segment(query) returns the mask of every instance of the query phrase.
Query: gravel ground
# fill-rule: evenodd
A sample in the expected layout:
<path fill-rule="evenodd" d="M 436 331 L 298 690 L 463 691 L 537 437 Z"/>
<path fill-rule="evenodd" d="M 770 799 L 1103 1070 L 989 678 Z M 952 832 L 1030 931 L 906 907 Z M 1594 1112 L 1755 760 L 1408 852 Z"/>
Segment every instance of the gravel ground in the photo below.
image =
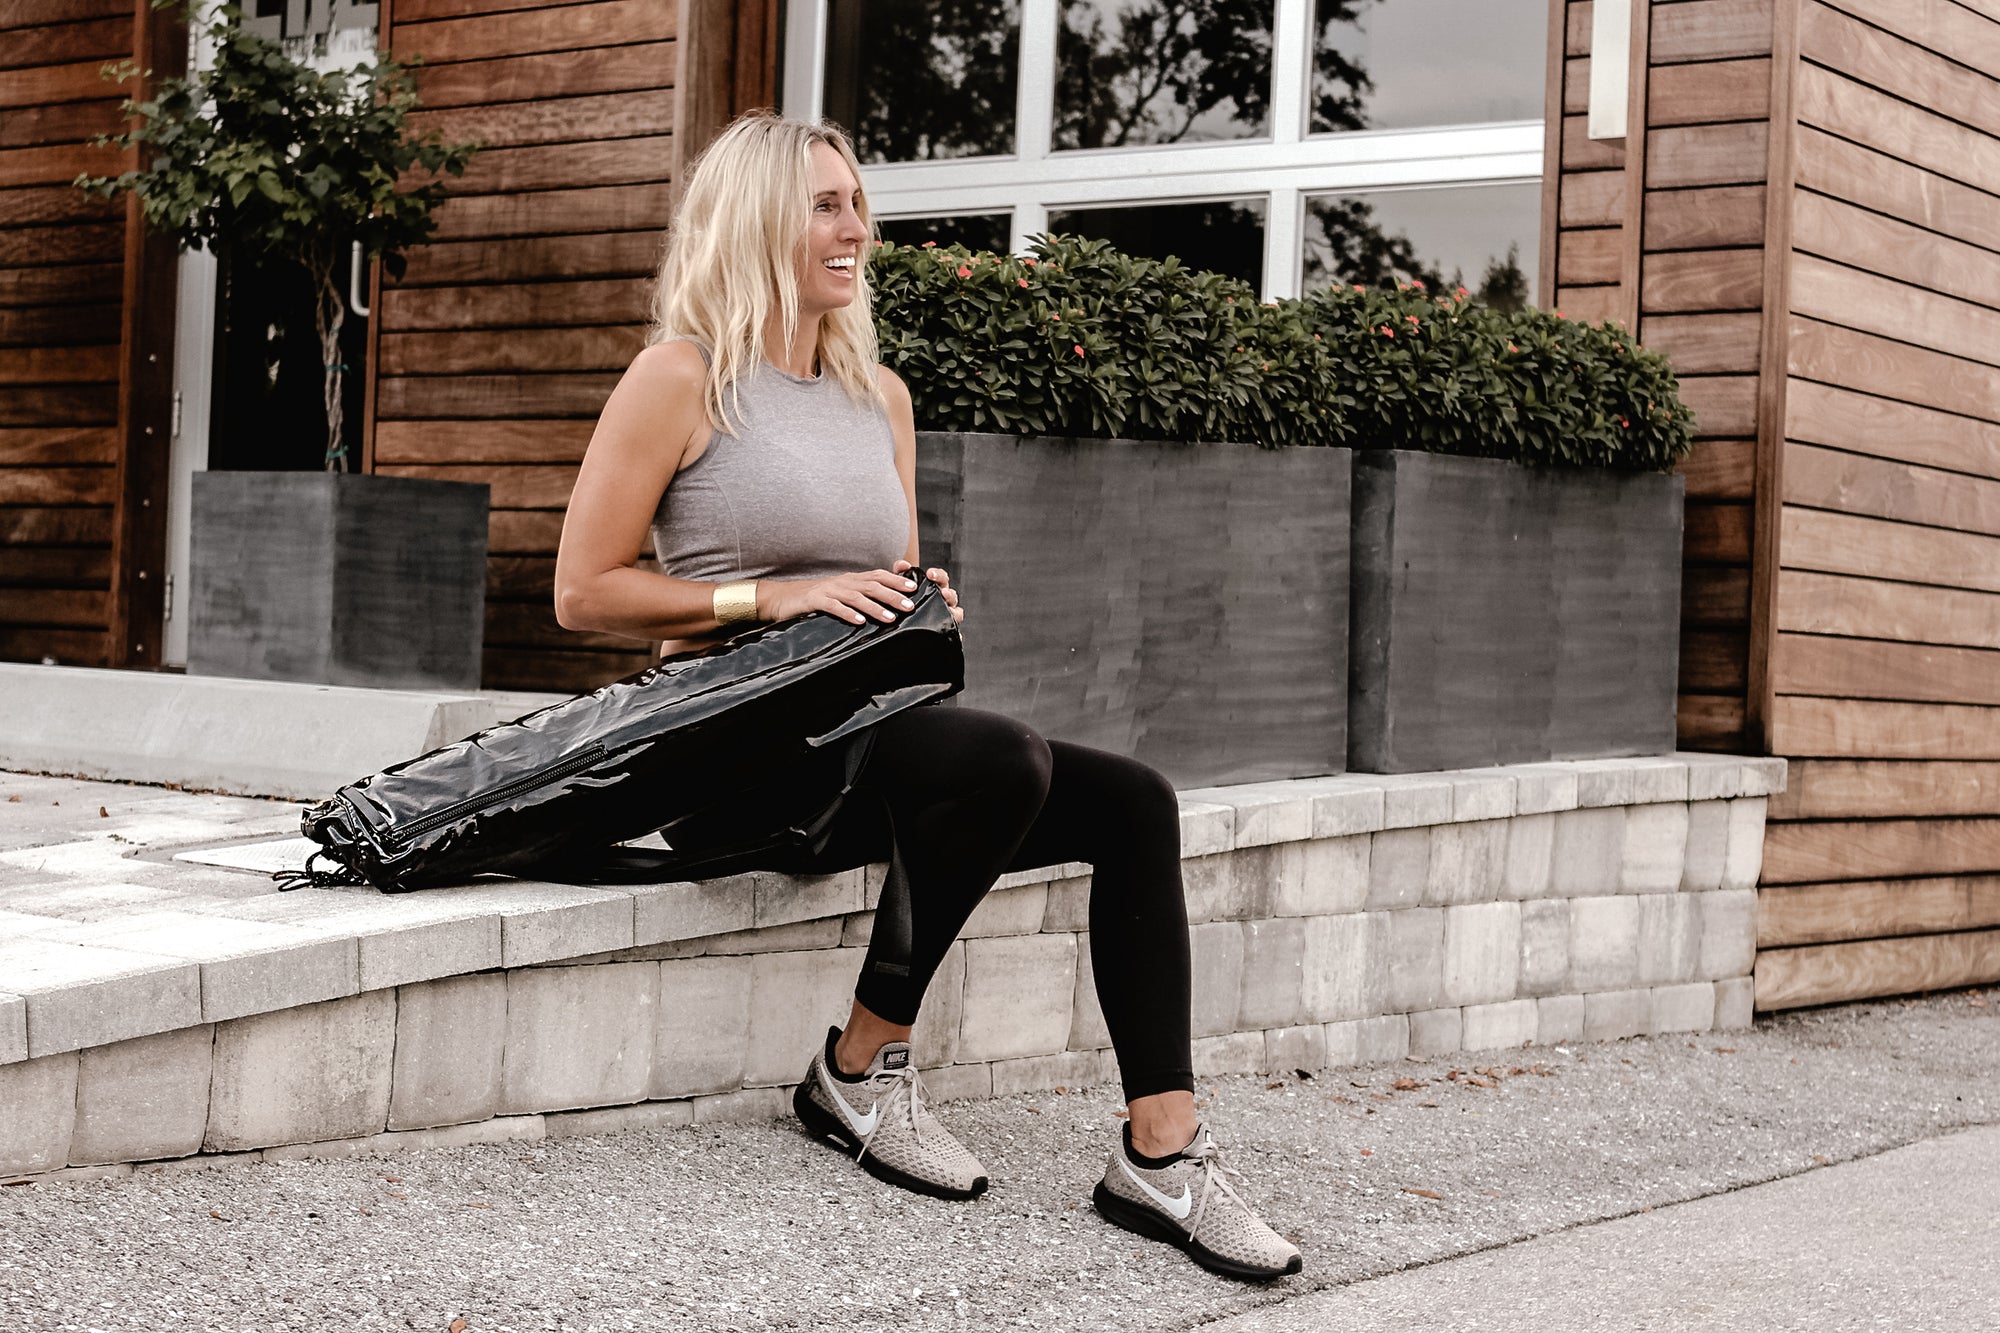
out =
<path fill-rule="evenodd" d="M 417 1330 L 466 1333 L 683 1329 L 1187 1328 L 1310 1291 L 1867 1155 L 1969 1124 L 2000 1122 L 2000 997 L 1963 993 L 1786 1015 L 1748 1032 L 1657 1038 L 1260 1079 L 1205 1079 L 1201 1091 L 1256 1204 L 1306 1251 L 1306 1273 L 1271 1287 L 1249 1287 L 1204 1274 L 1167 1247 L 1141 1242 L 1099 1221 L 1086 1202 L 1118 1123 L 1113 1089 L 1037 1094 L 946 1107 L 944 1119 L 981 1153 L 997 1183 L 985 1198 L 963 1205 L 918 1198 L 877 1183 L 800 1134 L 794 1123 L 702 1127 L 344 1160 L 247 1164 L 0 1189 L 0 1330 Z"/>

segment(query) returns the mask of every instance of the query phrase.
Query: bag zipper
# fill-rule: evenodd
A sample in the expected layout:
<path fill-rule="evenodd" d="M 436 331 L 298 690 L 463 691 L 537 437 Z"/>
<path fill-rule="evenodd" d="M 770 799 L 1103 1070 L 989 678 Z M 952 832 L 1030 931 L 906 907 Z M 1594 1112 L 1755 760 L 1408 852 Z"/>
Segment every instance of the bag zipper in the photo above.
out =
<path fill-rule="evenodd" d="M 501 803 L 515 796 L 596 764 L 606 758 L 605 746 L 594 744 L 557 762 L 511 780 L 485 793 L 459 801 L 424 816 L 404 826 L 385 829 L 381 836 L 385 842 L 406 845 L 427 833 L 476 810 Z"/>

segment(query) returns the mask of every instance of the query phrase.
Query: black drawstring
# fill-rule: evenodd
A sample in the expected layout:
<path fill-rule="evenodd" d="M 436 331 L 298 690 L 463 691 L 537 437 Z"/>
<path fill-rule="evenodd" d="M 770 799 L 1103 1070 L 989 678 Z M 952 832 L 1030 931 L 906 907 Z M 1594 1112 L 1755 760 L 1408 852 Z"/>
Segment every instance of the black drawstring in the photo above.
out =
<path fill-rule="evenodd" d="M 326 888 L 363 885 L 367 882 L 354 868 L 336 863 L 337 868 L 332 870 L 314 870 L 314 863 L 327 854 L 323 851 L 315 851 L 301 869 L 273 871 L 272 877 L 281 892 L 304 888 Z"/>

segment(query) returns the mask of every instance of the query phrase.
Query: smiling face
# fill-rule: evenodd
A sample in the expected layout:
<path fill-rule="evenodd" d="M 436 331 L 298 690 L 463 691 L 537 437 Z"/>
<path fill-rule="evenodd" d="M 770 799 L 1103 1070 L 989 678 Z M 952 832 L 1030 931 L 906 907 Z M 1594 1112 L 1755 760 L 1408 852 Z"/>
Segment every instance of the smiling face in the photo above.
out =
<path fill-rule="evenodd" d="M 856 268 L 862 261 L 869 230 L 858 211 L 862 204 L 859 182 L 840 153 L 824 143 L 814 143 L 811 152 L 811 211 L 800 260 L 799 314 L 806 319 L 850 304 L 857 286 Z"/>

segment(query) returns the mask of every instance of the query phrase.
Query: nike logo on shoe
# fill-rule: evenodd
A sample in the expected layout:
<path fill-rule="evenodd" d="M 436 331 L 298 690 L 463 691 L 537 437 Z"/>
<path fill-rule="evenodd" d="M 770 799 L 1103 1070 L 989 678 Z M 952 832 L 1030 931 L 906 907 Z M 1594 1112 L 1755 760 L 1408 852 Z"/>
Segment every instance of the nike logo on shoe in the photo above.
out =
<path fill-rule="evenodd" d="M 829 1074 L 823 1080 L 824 1086 L 845 1118 L 857 1133 L 865 1138 L 873 1132 L 878 1122 L 880 1111 L 879 1102 L 872 1105 L 865 1117 L 856 1112 L 840 1093 L 838 1081 Z"/>
<path fill-rule="evenodd" d="M 1170 1197 L 1139 1177 L 1121 1152 L 1115 1155 L 1119 1165 L 1128 1179 L 1142 1191 L 1146 1196 L 1178 1221 L 1185 1221 L 1192 1210 L 1191 1191 L 1187 1185 L 1183 1185 L 1178 1199 Z"/>

